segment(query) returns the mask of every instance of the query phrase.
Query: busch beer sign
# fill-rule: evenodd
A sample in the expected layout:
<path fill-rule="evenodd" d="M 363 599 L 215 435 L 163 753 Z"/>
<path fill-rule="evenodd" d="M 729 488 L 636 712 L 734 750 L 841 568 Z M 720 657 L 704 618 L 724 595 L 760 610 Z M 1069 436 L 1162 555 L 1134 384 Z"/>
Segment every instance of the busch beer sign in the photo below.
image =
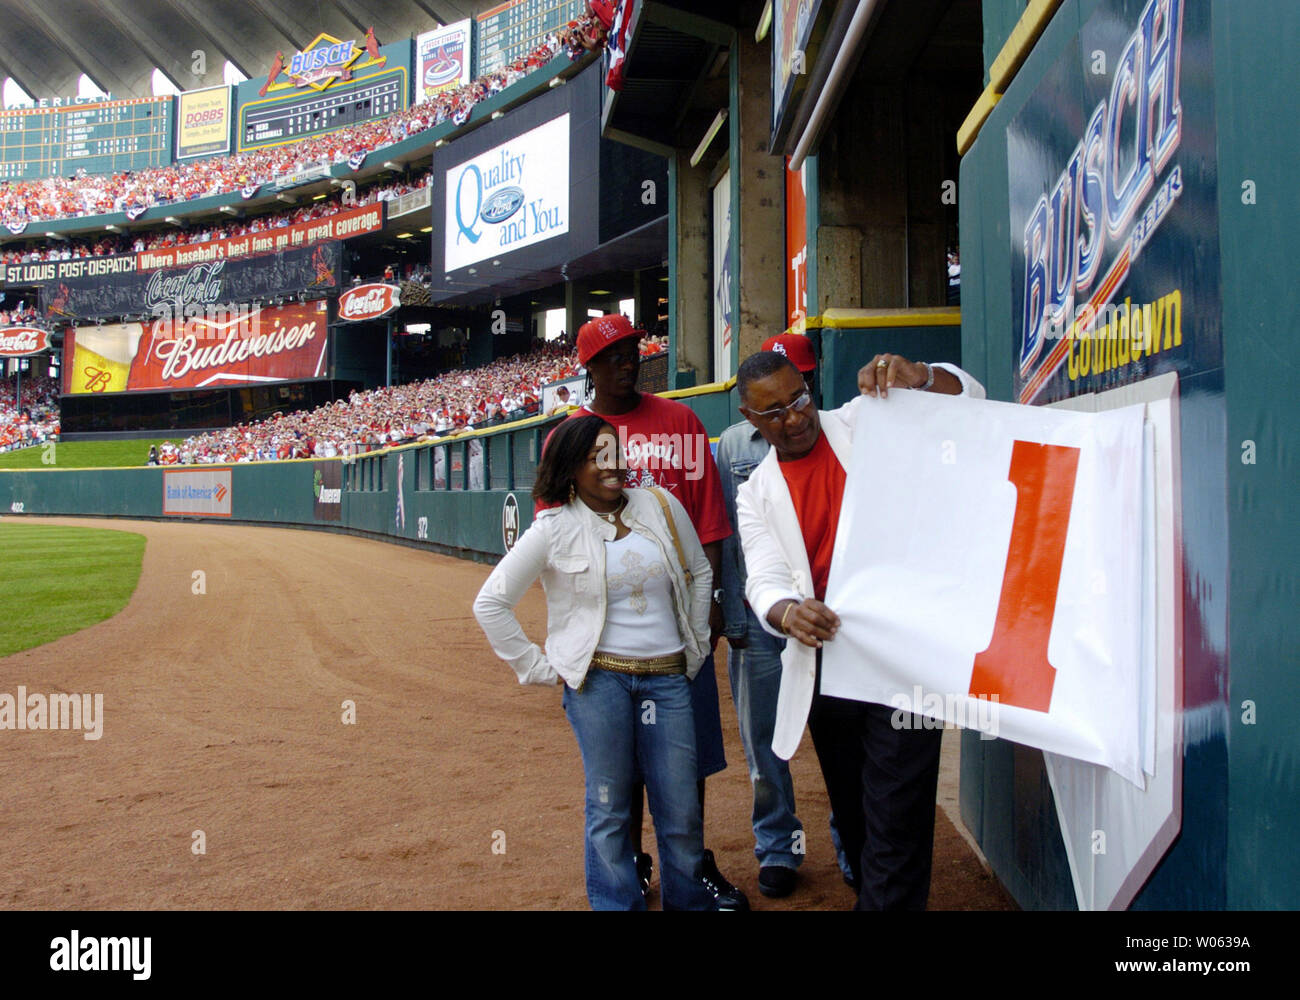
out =
<path fill-rule="evenodd" d="M 339 319 L 354 322 L 372 320 L 388 314 L 400 306 L 400 290 L 398 286 L 381 283 L 370 283 L 357 286 L 348 290 L 339 297 Z"/>
<path fill-rule="evenodd" d="M 1202 7 L 1179 0 L 1108 0 L 1081 30 L 1080 44 L 1050 70 L 1051 83 L 1040 87 L 1008 129 L 1008 157 L 1017 167 L 1011 180 L 1014 316 L 1019 322 L 1015 377 L 1018 402 L 1041 403 L 1129 383 L 1172 368 L 1186 375 L 1217 351 L 1217 247 L 1215 163 L 1204 151 L 1213 147 L 1213 106 L 1202 80 L 1182 74 L 1185 38 L 1198 54 L 1208 32 Z M 1044 113 L 1054 121 L 1079 123 L 1068 148 L 1060 135 L 1041 128 Z M 1187 136 L 1196 137 L 1191 154 L 1179 155 Z M 1188 252 L 1188 233 L 1197 233 L 1198 253 Z"/>
<path fill-rule="evenodd" d="M 50 347 L 48 331 L 29 327 L 10 327 L 0 329 L 0 357 L 20 357 L 41 353 Z"/>
<path fill-rule="evenodd" d="M 277 52 L 258 96 L 264 97 L 269 93 L 285 89 L 309 87 L 318 91 L 324 91 L 336 81 L 350 81 L 355 70 L 384 66 L 388 58 L 379 53 L 379 44 L 371 27 L 359 47 L 355 39 L 341 40 L 323 32 L 305 48 L 293 54 L 286 66 L 282 52 Z M 281 76 L 287 77 L 288 81 L 280 81 Z M 364 53 L 367 58 L 358 61 Z"/>

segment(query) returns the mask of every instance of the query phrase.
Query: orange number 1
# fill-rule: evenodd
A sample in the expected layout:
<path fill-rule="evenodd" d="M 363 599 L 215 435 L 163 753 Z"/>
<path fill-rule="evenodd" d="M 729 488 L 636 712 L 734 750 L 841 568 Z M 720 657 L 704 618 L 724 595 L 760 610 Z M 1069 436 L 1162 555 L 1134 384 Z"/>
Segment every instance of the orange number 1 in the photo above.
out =
<path fill-rule="evenodd" d="M 1048 661 L 1048 643 L 1054 615 L 1080 450 L 1074 447 L 1040 444 L 1015 440 L 1007 479 L 1017 488 L 1017 501 L 993 636 L 987 649 L 975 656 L 969 691 L 972 696 L 996 697 L 999 702 L 1043 712 L 1049 709 L 1056 670 Z"/>

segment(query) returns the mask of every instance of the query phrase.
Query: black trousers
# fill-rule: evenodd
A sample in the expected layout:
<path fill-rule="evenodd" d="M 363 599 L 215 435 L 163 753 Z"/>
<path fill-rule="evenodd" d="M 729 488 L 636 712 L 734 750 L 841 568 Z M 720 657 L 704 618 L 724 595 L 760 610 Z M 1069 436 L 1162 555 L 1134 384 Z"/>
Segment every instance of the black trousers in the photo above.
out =
<path fill-rule="evenodd" d="M 809 719 L 809 726 L 843 846 L 859 886 L 858 910 L 925 910 L 929 892 L 942 728 L 923 728 L 937 723 L 881 705 L 821 695 L 821 653 L 817 653 L 817 684 Z"/>

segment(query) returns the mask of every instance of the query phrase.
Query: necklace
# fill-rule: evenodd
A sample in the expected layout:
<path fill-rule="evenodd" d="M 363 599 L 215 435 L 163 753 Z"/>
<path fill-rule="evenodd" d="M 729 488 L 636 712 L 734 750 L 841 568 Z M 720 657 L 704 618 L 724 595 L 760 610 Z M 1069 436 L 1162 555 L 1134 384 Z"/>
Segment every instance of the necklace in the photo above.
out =
<path fill-rule="evenodd" d="M 620 499 L 618 507 L 613 512 L 607 513 L 592 510 L 595 514 L 611 524 L 615 523 L 618 516 L 626 505 L 626 495 Z"/>

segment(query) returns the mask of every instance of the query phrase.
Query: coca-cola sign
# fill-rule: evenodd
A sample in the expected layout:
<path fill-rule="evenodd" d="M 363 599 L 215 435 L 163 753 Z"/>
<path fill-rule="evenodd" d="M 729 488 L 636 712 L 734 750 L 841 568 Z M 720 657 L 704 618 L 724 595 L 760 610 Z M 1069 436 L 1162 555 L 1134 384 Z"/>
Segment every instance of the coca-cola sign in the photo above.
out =
<path fill-rule="evenodd" d="M 0 329 L 0 357 L 18 357 L 41 353 L 50 347 L 49 335 L 47 331 L 29 327 L 10 327 Z"/>
<path fill-rule="evenodd" d="M 353 287 L 339 297 L 339 319 L 356 322 L 375 319 L 387 314 L 400 306 L 400 290 L 398 286 L 381 283 L 371 283 Z"/>
<path fill-rule="evenodd" d="M 222 301 L 223 282 L 221 274 L 225 266 L 225 261 L 197 264 L 182 272 L 156 271 L 149 277 L 145 295 L 145 305 L 152 312 L 157 312 L 160 306 L 168 306 L 177 314 L 183 314 L 186 306 L 215 304 Z"/>

